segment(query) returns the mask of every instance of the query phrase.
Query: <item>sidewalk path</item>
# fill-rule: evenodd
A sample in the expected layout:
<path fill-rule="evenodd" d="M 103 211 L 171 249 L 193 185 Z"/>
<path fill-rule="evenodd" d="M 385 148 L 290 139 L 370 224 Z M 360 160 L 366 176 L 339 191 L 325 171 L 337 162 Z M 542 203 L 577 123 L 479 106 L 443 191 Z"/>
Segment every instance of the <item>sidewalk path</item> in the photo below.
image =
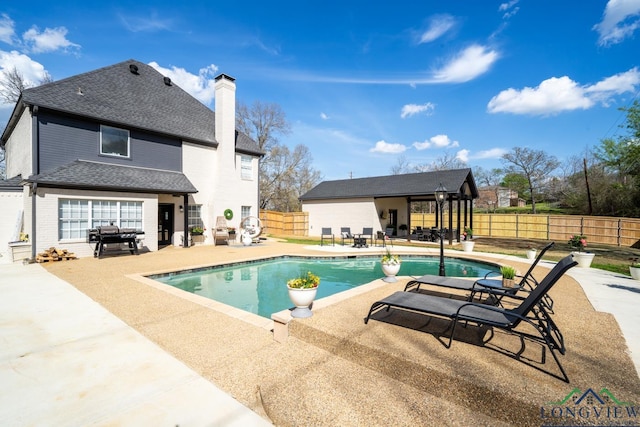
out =
<path fill-rule="evenodd" d="M 272 425 L 187 367 L 72 286 L 49 273 L 39 265 L 1 264 L 0 270 L 0 382 L 2 389 L 0 400 L 0 421 L 6 426 L 78 426 L 97 425 L 138 426 L 144 425 L 167 426 L 264 426 Z"/>

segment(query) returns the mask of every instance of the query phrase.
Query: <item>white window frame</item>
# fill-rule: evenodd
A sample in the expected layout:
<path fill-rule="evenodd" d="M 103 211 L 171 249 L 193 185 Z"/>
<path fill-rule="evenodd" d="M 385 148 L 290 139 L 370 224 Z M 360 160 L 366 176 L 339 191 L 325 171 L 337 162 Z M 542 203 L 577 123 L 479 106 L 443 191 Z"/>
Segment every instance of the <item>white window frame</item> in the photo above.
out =
<path fill-rule="evenodd" d="M 242 221 L 243 219 L 248 217 L 251 216 L 251 206 L 241 206 L 241 217 Z"/>
<path fill-rule="evenodd" d="M 204 229 L 204 226 L 201 213 L 202 211 L 202 204 L 195 204 L 193 205 L 188 205 L 188 213 L 187 211 L 188 219 L 188 228 L 190 229 L 193 227 L 199 227 Z"/>
<path fill-rule="evenodd" d="M 253 157 L 245 155 L 241 155 L 241 180 L 253 180 Z"/>
<path fill-rule="evenodd" d="M 60 198 L 58 202 L 58 241 L 68 241 L 86 239 L 88 229 L 103 225 L 116 225 L 123 228 L 131 228 L 144 230 L 143 215 L 143 202 L 134 200 L 99 200 Z"/>
<path fill-rule="evenodd" d="M 130 134 L 128 130 L 109 126 L 101 125 L 100 128 L 100 154 L 103 155 L 109 156 L 126 158 L 130 158 Z M 107 152 L 104 150 L 105 136 L 109 134 L 109 133 L 113 134 L 118 133 L 126 134 L 126 154 L 115 152 Z"/>

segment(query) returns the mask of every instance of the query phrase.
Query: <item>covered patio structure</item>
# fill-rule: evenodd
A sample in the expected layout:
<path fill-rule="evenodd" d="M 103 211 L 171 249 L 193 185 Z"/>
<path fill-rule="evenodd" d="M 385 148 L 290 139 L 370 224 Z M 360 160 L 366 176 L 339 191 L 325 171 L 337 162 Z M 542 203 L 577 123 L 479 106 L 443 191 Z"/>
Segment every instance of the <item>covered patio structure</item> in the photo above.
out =
<path fill-rule="evenodd" d="M 459 238 L 458 229 L 473 228 L 473 199 L 478 198 L 478 191 L 470 168 L 427 172 L 330 181 L 324 181 L 300 197 L 302 204 L 302 210 L 309 213 L 309 236 L 320 235 L 321 229 L 331 227 L 335 234 L 343 227 L 350 227 L 352 232 L 358 232 L 363 227 L 373 227 L 377 231 L 393 229 L 396 236 L 399 225 L 407 225 L 407 238 L 411 241 L 411 221 L 412 203 L 436 201 L 435 191 L 441 184 L 446 190 L 445 206 L 450 214 L 446 224 L 437 212 L 434 227 L 450 230 L 446 235 L 450 245 Z"/>

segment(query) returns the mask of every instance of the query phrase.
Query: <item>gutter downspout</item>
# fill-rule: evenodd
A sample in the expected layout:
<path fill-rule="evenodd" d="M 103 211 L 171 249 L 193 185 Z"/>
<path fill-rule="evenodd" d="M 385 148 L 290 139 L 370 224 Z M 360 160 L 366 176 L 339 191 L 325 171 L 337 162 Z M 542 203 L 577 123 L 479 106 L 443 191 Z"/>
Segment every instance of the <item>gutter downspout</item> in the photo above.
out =
<path fill-rule="evenodd" d="M 32 175 L 37 175 L 39 172 L 39 131 L 37 113 L 38 115 L 38 106 L 33 106 L 31 110 L 32 114 Z M 38 187 L 36 182 L 33 182 L 31 190 L 31 256 L 32 262 L 36 257 L 37 231 L 36 221 L 37 195 L 37 189 Z"/>

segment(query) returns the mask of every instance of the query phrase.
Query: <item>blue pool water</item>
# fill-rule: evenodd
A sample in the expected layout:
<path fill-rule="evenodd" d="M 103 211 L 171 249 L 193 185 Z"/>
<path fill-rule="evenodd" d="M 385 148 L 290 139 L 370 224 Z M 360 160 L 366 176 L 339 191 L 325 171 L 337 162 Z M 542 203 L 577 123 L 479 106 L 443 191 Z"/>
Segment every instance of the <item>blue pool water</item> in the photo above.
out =
<path fill-rule="evenodd" d="M 379 262 L 379 256 L 365 257 L 349 257 L 316 258 L 302 257 L 281 257 L 259 261 L 242 263 L 219 267 L 214 267 L 150 276 L 150 278 L 186 291 L 268 318 L 274 313 L 292 307 L 287 291 L 286 282 L 290 279 L 308 271 L 318 275 L 321 280 L 317 293 L 316 299 L 332 295 L 384 277 Z M 497 269 L 490 264 L 453 258 L 445 258 L 446 276 L 473 277 L 480 277 Z M 419 257 L 403 256 L 399 276 L 421 276 L 425 274 L 438 274 L 439 257 Z"/>

